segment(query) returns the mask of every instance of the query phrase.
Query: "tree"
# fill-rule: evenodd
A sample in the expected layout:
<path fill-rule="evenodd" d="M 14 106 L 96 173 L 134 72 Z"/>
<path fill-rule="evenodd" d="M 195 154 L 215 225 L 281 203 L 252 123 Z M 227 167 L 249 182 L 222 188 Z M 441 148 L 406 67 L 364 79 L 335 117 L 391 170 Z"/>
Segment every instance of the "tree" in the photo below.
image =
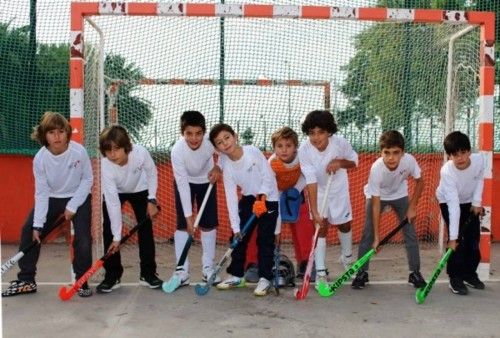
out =
<path fill-rule="evenodd" d="M 35 147 L 35 143 L 29 140 L 30 129 L 34 124 L 35 120 L 33 115 L 29 114 L 28 107 L 29 100 L 34 100 L 33 93 L 30 93 L 26 86 L 28 75 L 26 66 L 30 58 L 29 43 L 29 26 L 22 27 L 14 29 L 9 29 L 9 23 L 0 23 L 0 149 L 8 150 L 12 148 L 12 152 L 26 152 L 27 149 Z"/>
<path fill-rule="evenodd" d="M 34 153 L 39 148 L 29 137 L 33 126 L 37 124 L 41 115 L 45 111 L 58 111 L 69 119 L 69 44 L 37 44 L 35 67 L 26 67 L 32 57 L 29 46 L 29 26 L 11 29 L 8 24 L 0 23 L 0 148 L 2 152 L 21 153 Z M 150 103 L 133 95 L 139 86 L 132 81 L 121 86 L 118 97 L 118 102 L 120 110 L 120 121 L 130 132 L 133 138 L 137 139 L 142 128 L 147 125 L 152 115 L 150 107 Z M 105 74 L 109 77 L 127 80 L 135 80 L 143 77 L 142 71 L 119 55 L 108 55 L 105 59 Z"/>
<path fill-rule="evenodd" d="M 379 118 L 383 130 L 394 128 L 403 128 L 407 141 L 407 146 L 411 149 L 412 129 L 411 122 L 415 115 L 426 117 L 437 116 L 442 119 L 443 101 L 446 96 L 446 76 L 422 76 L 429 68 L 446 74 L 449 33 L 446 28 L 438 25 L 415 25 L 410 30 L 410 24 L 404 23 L 399 25 L 375 24 L 361 32 L 356 38 L 355 45 L 357 53 L 343 69 L 347 74 L 346 79 L 341 89 L 348 101 L 346 108 L 337 112 L 340 126 L 354 123 L 360 129 Z M 495 10 L 499 14 L 500 6 L 491 1 L 476 1 L 466 7 L 467 1 L 423 0 L 406 1 L 388 0 L 378 2 L 379 6 L 389 7 L 422 8 L 436 8 L 462 10 Z M 466 110 L 475 105 L 475 97 L 466 91 L 477 86 L 477 78 L 465 73 L 458 73 L 456 81 L 460 81 L 463 92 L 455 93 L 457 104 L 456 110 Z M 467 65 L 468 59 L 461 60 L 465 54 L 462 46 L 456 45 L 456 63 Z M 500 33 L 499 25 L 497 20 L 496 34 Z M 500 62 L 497 62 L 497 75 L 500 67 Z M 432 96 L 429 92 L 427 88 L 432 88 Z M 498 76 L 495 81 L 500 82 Z"/>

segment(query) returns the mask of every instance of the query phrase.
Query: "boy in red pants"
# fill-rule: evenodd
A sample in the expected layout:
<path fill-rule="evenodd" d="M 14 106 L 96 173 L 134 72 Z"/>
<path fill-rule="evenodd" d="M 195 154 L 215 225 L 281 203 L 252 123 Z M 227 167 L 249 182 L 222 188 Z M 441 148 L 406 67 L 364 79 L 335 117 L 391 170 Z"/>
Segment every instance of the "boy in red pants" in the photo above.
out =
<path fill-rule="evenodd" d="M 271 137 L 274 153 L 268 160 L 275 174 L 280 194 L 280 217 L 277 224 L 275 232 L 277 243 L 280 241 L 281 227 L 282 222 L 290 224 L 294 246 L 298 274 L 297 278 L 303 277 L 311 247 L 311 241 L 314 231 L 311 223 L 307 221 L 302 224 L 300 221 L 300 214 L 308 213 L 306 206 L 301 203 L 301 192 L 305 186 L 305 180 L 301 172 L 300 166 L 297 155 L 298 141 L 298 135 L 294 130 L 288 127 L 283 127 L 274 132 Z M 247 254 L 247 261 L 249 262 L 247 272 L 245 279 L 250 282 L 254 282 L 253 277 L 253 270 L 257 260 L 257 249 L 255 239 L 255 235 L 251 237 Z M 303 217 L 301 218 L 304 220 L 308 219 Z"/>

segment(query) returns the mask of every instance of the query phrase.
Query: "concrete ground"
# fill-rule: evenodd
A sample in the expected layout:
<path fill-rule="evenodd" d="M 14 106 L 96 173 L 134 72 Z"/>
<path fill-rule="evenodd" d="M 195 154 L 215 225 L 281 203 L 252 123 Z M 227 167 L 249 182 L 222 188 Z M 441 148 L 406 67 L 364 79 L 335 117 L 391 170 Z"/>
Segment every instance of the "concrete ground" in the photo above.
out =
<path fill-rule="evenodd" d="M 124 263 L 126 270 L 122 279 L 122 287 L 109 294 L 95 294 L 86 300 L 76 296 L 68 302 L 61 302 L 57 296 L 59 288 L 69 280 L 68 252 L 66 244 L 51 244 L 44 247 L 39 263 L 38 290 L 36 294 L 2 298 L 3 333 L 5 337 L 189 337 L 291 337 L 295 336 L 366 337 L 500 337 L 500 285 L 499 280 L 500 244 L 492 246 L 492 264 L 490 280 L 483 291 L 471 290 L 468 296 L 453 295 L 448 289 L 444 272 L 424 305 L 417 305 L 414 298 L 415 290 L 405 282 L 407 277 L 404 249 L 389 246 L 373 260 L 370 286 L 362 290 L 353 290 L 346 284 L 333 298 L 321 298 L 312 287 L 305 301 L 294 300 L 292 288 L 282 289 L 279 297 L 272 294 L 262 298 L 252 296 L 253 285 L 239 290 L 221 291 L 214 288 L 205 296 L 196 296 L 193 286 L 182 288 L 171 294 L 138 286 L 137 253 L 132 247 L 124 250 Z M 162 279 L 168 279 L 173 266 L 173 245 L 157 245 L 158 270 Z M 426 278 L 432 272 L 433 260 L 427 256 L 440 256 L 431 250 L 422 249 L 423 274 Z M 192 248 L 192 284 L 199 280 L 199 256 L 201 249 L 198 245 Z M 333 267 L 332 277 L 336 277 L 341 271 L 332 261 L 336 256 L 335 248 L 328 248 L 329 266 Z M 17 247 L 2 245 L 2 263 L 17 251 Z M 17 267 L 2 276 L 2 289 L 6 288 L 9 280 L 15 279 Z M 221 246 L 218 250 L 217 260 L 226 249 Z M 100 275 L 92 279 L 93 285 L 102 279 Z"/>

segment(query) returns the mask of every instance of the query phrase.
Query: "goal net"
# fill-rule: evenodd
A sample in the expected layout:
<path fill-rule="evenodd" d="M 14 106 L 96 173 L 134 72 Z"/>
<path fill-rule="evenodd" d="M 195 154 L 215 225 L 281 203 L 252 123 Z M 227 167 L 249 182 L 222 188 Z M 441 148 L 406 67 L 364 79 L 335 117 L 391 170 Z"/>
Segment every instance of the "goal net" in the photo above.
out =
<path fill-rule="evenodd" d="M 351 143 L 359 155 L 359 166 L 349 171 L 349 186 L 353 211 L 353 241 L 357 244 L 361 238 L 365 215 L 365 199 L 363 192 L 371 165 L 379 155 L 378 139 L 383 130 L 398 129 L 405 135 L 406 151 L 415 156 L 422 170 L 425 188 L 419 203 L 415 225 L 421 250 L 422 273 L 427 276 L 440 255 L 440 214 L 435 194 L 443 158 L 442 140 L 448 131 L 461 130 L 470 136 L 474 150 L 482 150 L 480 142 L 481 64 L 481 27 L 470 23 L 464 13 L 435 11 L 435 17 L 421 17 L 413 10 L 368 9 L 323 7 L 314 9 L 295 5 L 245 6 L 232 2 L 220 6 L 160 3 L 87 3 L 87 10 L 94 14 L 85 16 L 83 24 L 82 58 L 85 62 L 83 108 L 84 142 L 93 156 L 96 170 L 99 162 L 97 147 L 98 133 L 104 126 L 117 121 L 129 130 L 135 142 L 147 147 L 155 159 L 159 173 L 158 199 L 163 208 L 154 225 L 157 252 L 161 275 L 167 279 L 175 264 L 174 251 L 171 244 L 176 222 L 170 151 L 173 144 L 180 136 L 179 119 L 184 110 L 199 110 L 205 115 L 208 129 L 217 122 L 229 123 L 238 132 L 241 143 L 252 143 L 267 153 L 272 152 L 270 134 L 281 126 L 290 126 L 299 133 L 301 142 L 305 137 L 300 131 L 301 118 L 312 109 L 330 109 L 339 126 L 339 133 Z M 402 235 L 398 234 L 373 261 L 373 280 L 406 279 L 407 263 Z M 217 238 L 221 250 L 225 248 L 231 235 L 222 184 L 218 184 L 219 225 Z M 336 230 L 329 233 L 328 266 L 335 277 L 343 269 L 336 261 L 339 250 Z M 99 184 L 97 180 L 92 223 L 95 239 L 102 233 Z M 399 223 L 392 212 L 384 212 L 381 221 L 381 238 Z M 283 226 L 284 253 L 294 258 L 289 227 Z M 124 207 L 125 231 L 136 223 L 130 208 Z M 200 264 L 201 246 L 195 245 L 190 255 L 192 264 Z M 123 251 L 137 260 L 136 245 L 128 245 Z M 299 226 L 313 226 L 307 218 L 299 221 Z M 410 197 L 415 186 L 410 179 Z M 72 40 L 79 31 L 73 28 Z"/>

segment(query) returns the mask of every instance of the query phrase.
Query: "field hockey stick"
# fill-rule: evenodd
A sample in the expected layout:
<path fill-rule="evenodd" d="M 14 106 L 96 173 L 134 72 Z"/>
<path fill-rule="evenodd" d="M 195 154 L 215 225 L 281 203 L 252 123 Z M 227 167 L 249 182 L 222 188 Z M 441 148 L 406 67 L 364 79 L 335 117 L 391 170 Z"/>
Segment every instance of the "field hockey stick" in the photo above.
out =
<path fill-rule="evenodd" d="M 40 241 L 34 240 L 28 245 L 20 250 L 18 253 L 13 256 L 1 266 L 1 275 L 7 272 L 27 253 L 42 242 L 42 240 L 48 236 L 54 229 L 58 227 L 65 222 L 65 217 L 61 213 L 54 222 L 51 227 L 46 232 L 42 233 L 40 237 Z"/>
<path fill-rule="evenodd" d="M 192 233 L 190 233 L 186 242 L 178 262 L 176 266 L 176 271 L 183 268 L 186 259 L 190 248 L 194 238 L 193 237 L 197 229 L 202 215 L 213 187 L 212 182 L 208 187 L 201 205 L 199 208 L 194 224 Z M 167 281 L 162 284 L 162 288 L 165 293 L 171 293 L 177 289 L 181 284 L 181 279 L 178 275 L 174 273 L 172 277 Z"/>
<path fill-rule="evenodd" d="M 440 260 L 432 273 L 428 283 L 423 287 L 416 290 L 415 299 L 418 304 L 423 304 L 431 290 L 441 272 L 444 268 L 452 253 L 453 253 L 453 249 L 449 248 L 448 249 Z M 464 227 L 469 225 L 473 218 L 472 213 L 467 219 L 464 225 Z"/>
<path fill-rule="evenodd" d="M 116 252 L 111 253 L 109 251 L 98 260 L 77 280 L 69 289 L 64 286 L 60 288 L 59 293 L 59 297 L 62 301 L 66 301 L 72 298 L 77 291 L 89 280 L 91 276 L 95 274 L 104 264 L 104 262 Z M 119 243 L 118 250 L 119 250 L 123 243 L 124 243 L 134 234 L 138 231 L 140 227 L 150 220 L 148 216 L 141 222 L 136 225 L 130 230 L 128 234 L 123 237 L 122 238 Z"/>
<path fill-rule="evenodd" d="M 304 272 L 303 282 L 302 286 L 300 290 L 296 288 L 294 291 L 295 298 L 298 300 L 303 300 L 307 295 L 309 288 L 311 275 L 314 261 L 316 244 L 317 244 L 317 240 L 319 232 L 319 226 L 316 226 L 315 232 L 312 240 L 312 244 L 310 253 L 305 273 Z M 325 212 L 330 188 L 332 181 L 333 175 L 330 174 L 328 179 L 323 198 L 320 213 L 321 211 L 322 218 Z"/>
<path fill-rule="evenodd" d="M 230 246 L 224 255 L 216 266 L 214 272 L 207 281 L 204 285 L 198 283 L 195 287 L 195 291 L 197 295 L 201 296 L 207 294 L 210 288 L 213 284 L 217 276 L 226 262 L 230 256 L 232 252 L 237 246 L 250 229 L 253 223 L 256 218 L 256 214 L 252 214 L 252 215 L 247 221 L 240 233 L 241 237 L 239 238 L 234 238 Z"/>
<path fill-rule="evenodd" d="M 383 238 L 381 242 L 377 245 L 376 249 L 372 248 L 347 269 L 346 271 L 331 284 L 323 282 L 319 282 L 318 289 L 319 294 L 323 297 L 329 297 L 335 294 L 338 289 L 356 273 L 374 256 L 381 246 L 385 244 L 401 229 L 408 223 L 408 219 L 406 217 L 402 222 L 387 235 Z"/>
<path fill-rule="evenodd" d="M 450 257 L 453 252 L 453 249 L 449 248 L 448 249 L 440 260 L 432 273 L 428 283 L 424 287 L 417 289 L 415 296 L 416 302 L 419 304 L 423 304 L 439 275 L 446 265 Z"/>
<path fill-rule="evenodd" d="M 278 244 L 275 245 L 274 256 L 274 266 L 275 270 L 274 281 L 274 287 L 276 296 L 279 296 L 279 270 L 280 252 L 280 248 Z"/>

